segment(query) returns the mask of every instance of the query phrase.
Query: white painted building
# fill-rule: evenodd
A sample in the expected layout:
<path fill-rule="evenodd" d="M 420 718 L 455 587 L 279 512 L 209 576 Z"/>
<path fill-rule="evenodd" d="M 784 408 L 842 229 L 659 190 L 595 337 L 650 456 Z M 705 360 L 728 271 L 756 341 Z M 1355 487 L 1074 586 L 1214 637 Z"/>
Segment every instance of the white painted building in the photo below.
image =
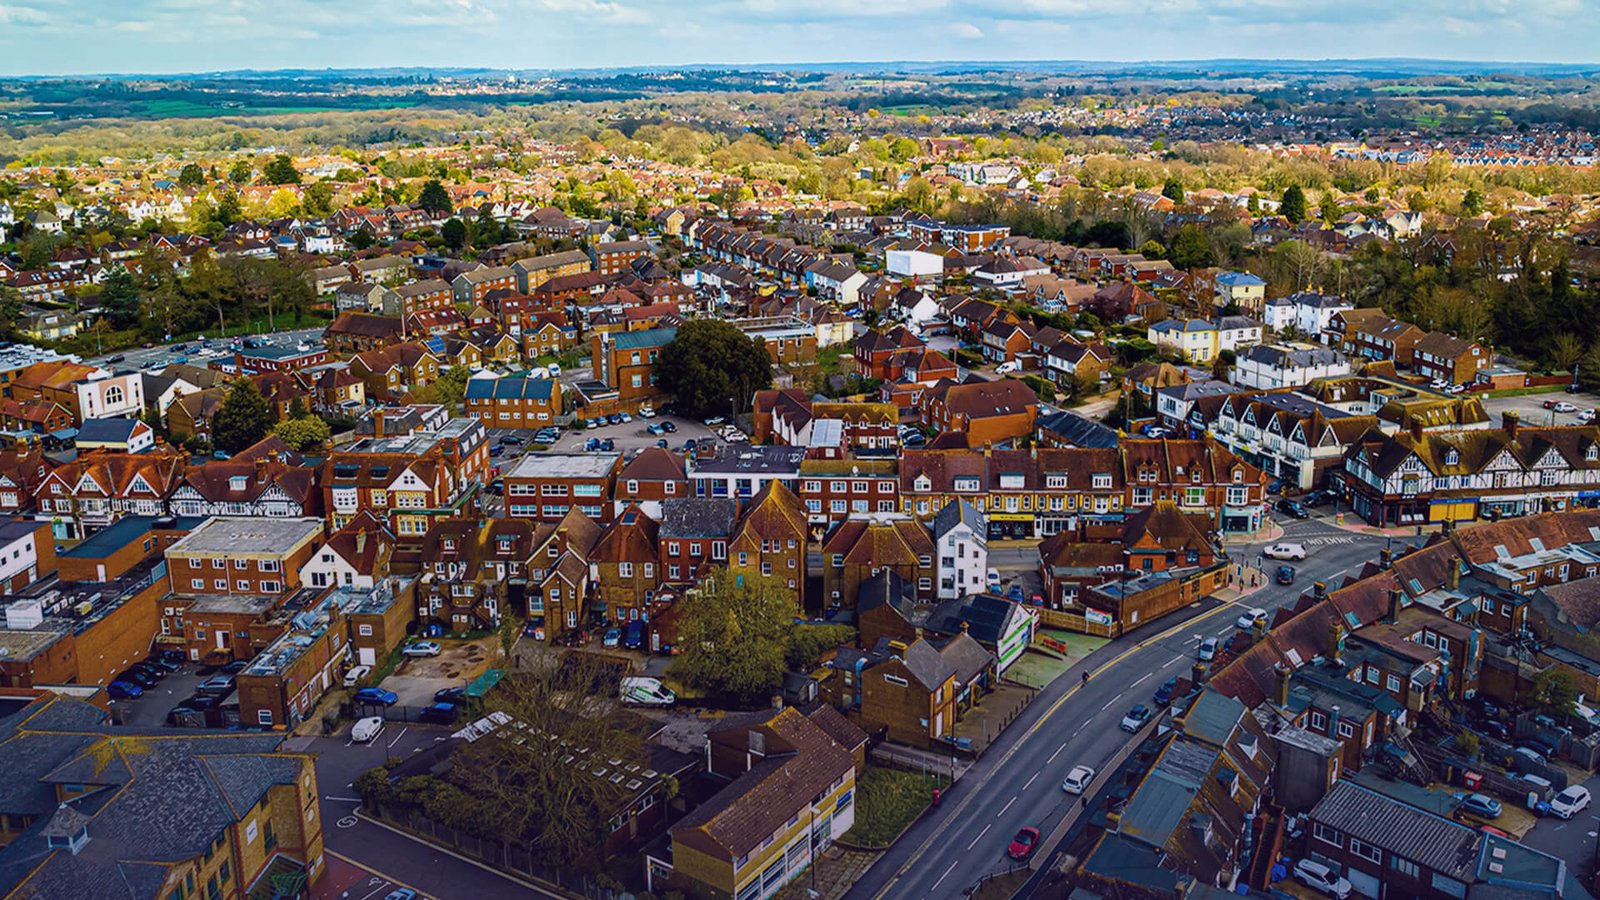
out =
<path fill-rule="evenodd" d="M 986 518 L 972 503 L 959 499 L 948 502 L 935 516 L 932 525 L 936 546 L 936 595 L 941 601 L 981 592 L 986 588 L 988 563 Z"/>
<path fill-rule="evenodd" d="M 1238 354 L 1232 373 L 1232 383 L 1245 387 L 1268 390 L 1301 387 L 1316 379 L 1349 375 L 1353 369 L 1349 359 L 1337 351 L 1319 346 L 1303 344 L 1268 344 L 1250 348 Z"/>

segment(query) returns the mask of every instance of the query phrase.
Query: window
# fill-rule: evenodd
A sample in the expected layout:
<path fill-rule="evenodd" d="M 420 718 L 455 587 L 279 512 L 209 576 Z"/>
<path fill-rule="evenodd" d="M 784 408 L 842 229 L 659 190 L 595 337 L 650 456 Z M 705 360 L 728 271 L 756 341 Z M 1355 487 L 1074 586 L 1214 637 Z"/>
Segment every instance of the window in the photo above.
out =
<path fill-rule="evenodd" d="M 1412 878 L 1417 878 L 1419 874 L 1419 867 L 1414 863 L 1397 856 L 1391 854 L 1390 859 L 1390 868 L 1402 874 Z"/>
<path fill-rule="evenodd" d="M 1338 831 L 1328 827 L 1319 822 L 1313 824 L 1313 836 L 1318 840 L 1337 847 L 1343 847 L 1343 837 Z"/>
<path fill-rule="evenodd" d="M 1354 729 L 1349 722 L 1340 722 L 1338 728 L 1338 733 L 1341 738 L 1351 738 L 1355 735 Z"/>
<path fill-rule="evenodd" d="M 1393 693 L 1398 693 L 1401 689 L 1401 683 L 1398 676 L 1391 674 L 1387 676 L 1387 690 Z"/>
<path fill-rule="evenodd" d="M 619 564 L 619 576 L 623 578 L 631 578 L 633 575 L 633 566 L 631 562 L 623 562 Z"/>

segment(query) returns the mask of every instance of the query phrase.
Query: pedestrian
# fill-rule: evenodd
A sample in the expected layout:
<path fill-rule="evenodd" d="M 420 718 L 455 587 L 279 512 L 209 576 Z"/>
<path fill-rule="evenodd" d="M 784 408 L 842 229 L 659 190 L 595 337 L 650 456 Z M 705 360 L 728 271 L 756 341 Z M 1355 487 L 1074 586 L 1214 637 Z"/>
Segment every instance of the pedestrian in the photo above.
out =
<path fill-rule="evenodd" d="M 1089 679 L 1089 672 L 1085 671 L 1081 673 L 1081 678 L 1082 684 L 1086 685 Z"/>

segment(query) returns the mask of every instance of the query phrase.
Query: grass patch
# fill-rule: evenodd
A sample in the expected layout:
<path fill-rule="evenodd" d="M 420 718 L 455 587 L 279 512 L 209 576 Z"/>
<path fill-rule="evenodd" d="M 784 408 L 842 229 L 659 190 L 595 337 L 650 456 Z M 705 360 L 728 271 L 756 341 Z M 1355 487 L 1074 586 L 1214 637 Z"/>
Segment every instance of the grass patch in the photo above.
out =
<path fill-rule="evenodd" d="M 841 357 L 851 352 L 851 348 L 845 344 L 835 344 L 818 350 L 816 356 L 817 364 L 822 374 L 826 376 L 841 374 Z"/>
<path fill-rule="evenodd" d="M 877 848 L 889 846 L 931 804 L 931 791 L 948 787 L 948 778 L 937 775 L 924 775 L 876 766 L 868 765 L 857 780 L 855 791 L 856 811 L 854 824 L 843 840 L 858 846 Z"/>
<path fill-rule="evenodd" d="M 1565 382 L 1560 384 L 1517 388 L 1491 391 L 1486 394 L 1476 395 L 1481 397 L 1486 396 L 1492 398 L 1514 397 L 1563 392 L 1570 382 Z"/>

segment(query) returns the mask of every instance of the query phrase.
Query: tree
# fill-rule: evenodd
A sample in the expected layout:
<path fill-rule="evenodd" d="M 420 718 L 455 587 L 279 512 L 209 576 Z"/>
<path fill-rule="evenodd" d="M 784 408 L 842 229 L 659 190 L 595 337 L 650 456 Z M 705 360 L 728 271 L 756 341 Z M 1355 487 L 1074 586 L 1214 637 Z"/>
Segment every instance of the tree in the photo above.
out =
<path fill-rule="evenodd" d="M 1306 198 L 1303 189 L 1298 185 L 1292 185 L 1285 190 L 1282 198 L 1279 211 L 1292 225 L 1298 223 L 1306 218 L 1307 212 Z"/>
<path fill-rule="evenodd" d="M 1530 699 L 1548 712 L 1561 716 L 1570 716 L 1576 711 L 1577 691 L 1569 676 L 1552 666 L 1534 675 Z"/>
<path fill-rule="evenodd" d="M 723 320 L 701 319 L 685 323 L 677 329 L 675 339 L 662 348 L 656 369 L 660 387 L 675 397 L 680 408 L 686 414 L 703 417 L 746 403 L 755 391 L 769 388 L 772 382 L 772 366 L 763 341 L 746 335 L 733 325 Z"/>
<path fill-rule="evenodd" d="M 241 159 L 234 162 L 228 170 L 228 180 L 235 184 L 244 184 L 250 181 L 253 171 L 252 166 L 247 159 Z"/>
<path fill-rule="evenodd" d="M 677 646 L 684 651 L 672 665 L 672 672 L 693 687 L 731 696 L 743 704 L 762 701 L 780 687 L 795 609 L 793 601 L 771 580 L 759 578 L 747 579 L 741 584 L 723 570 L 702 582 L 698 591 L 686 595 L 681 601 Z"/>
<path fill-rule="evenodd" d="M 301 175 L 294 165 L 291 157 L 287 154 L 277 154 L 263 169 L 263 178 L 266 183 L 274 185 L 297 184 L 301 183 Z"/>
<path fill-rule="evenodd" d="M 308 416 L 301 418 L 292 418 L 283 420 L 272 427 L 270 432 L 296 451 L 308 451 L 323 448 L 331 437 L 331 428 L 326 422 L 316 416 Z"/>
<path fill-rule="evenodd" d="M 113 267 L 103 283 L 100 298 L 101 315 L 111 327 L 119 330 L 133 328 L 138 324 L 140 308 L 140 295 L 136 281 L 121 265 Z"/>
<path fill-rule="evenodd" d="M 334 193 L 332 185 L 325 181 L 320 181 L 305 187 L 302 196 L 302 202 L 305 213 L 310 216 L 317 217 L 324 217 L 332 214 L 333 210 Z"/>
<path fill-rule="evenodd" d="M 1483 211 L 1484 201 L 1482 194 L 1475 189 L 1468 189 L 1465 194 L 1462 203 L 1462 211 L 1463 215 L 1470 217 L 1479 215 Z"/>
<path fill-rule="evenodd" d="M 1178 268 L 1187 270 L 1215 265 L 1215 256 L 1209 239 L 1204 229 L 1195 223 L 1180 227 L 1173 241 L 1169 257 L 1172 264 Z"/>
<path fill-rule="evenodd" d="M 1585 348 L 1580 338 L 1569 332 L 1557 334 L 1551 346 L 1550 355 L 1558 370 L 1564 372 L 1571 372 L 1573 368 L 1583 356 Z"/>
<path fill-rule="evenodd" d="M 253 381 L 247 378 L 240 378 L 234 382 L 212 422 L 212 438 L 215 446 L 230 454 L 237 453 L 259 441 L 273 426 L 276 416 L 271 406 Z"/>
<path fill-rule="evenodd" d="M 444 223 L 441 229 L 441 235 L 447 247 L 454 251 L 458 251 L 466 245 L 468 236 L 466 226 L 459 218 L 451 218 Z"/>
<path fill-rule="evenodd" d="M 448 215 L 452 212 L 453 208 L 450 196 L 439 180 L 431 179 L 424 184 L 417 200 L 417 205 L 422 209 L 436 216 Z"/>
<path fill-rule="evenodd" d="M 1164 259 L 1167 255 L 1167 248 L 1157 241 L 1153 239 L 1144 242 L 1138 249 L 1138 253 L 1148 259 Z"/>
<path fill-rule="evenodd" d="M 195 187 L 204 183 L 205 173 L 201 166 L 191 162 L 181 168 L 178 180 L 179 185 L 185 187 Z"/>
<path fill-rule="evenodd" d="M 280 188 L 272 193 L 266 204 L 266 211 L 268 216 L 275 219 L 291 217 L 300 207 L 300 200 L 293 191 L 286 188 Z"/>
<path fill-rule="evenodd" d="M 1182 182 L 1175 177 L 1168 177 L 1163 186 L 1162 195 L 1176 203 L 1183 203 L 1185 196 L 1185 192 Z"/>
<path fill-rule="evenodd" d="M 415 403 L 440 404 L 458 412 L 464 399 L 466 385 L 472 373 L 466 366 L 456 365 L 442 370 L 438 378 L 432 383 L 411 392 L 410 400 Z"/>

